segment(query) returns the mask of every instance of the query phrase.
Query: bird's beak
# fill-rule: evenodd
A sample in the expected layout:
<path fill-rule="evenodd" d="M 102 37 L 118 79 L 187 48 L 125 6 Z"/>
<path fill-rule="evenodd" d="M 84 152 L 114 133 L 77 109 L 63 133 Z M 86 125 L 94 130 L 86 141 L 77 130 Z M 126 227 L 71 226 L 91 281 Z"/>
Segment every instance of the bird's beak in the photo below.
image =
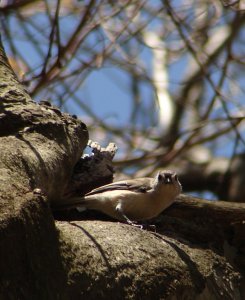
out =
<path fill-rule="evenodd" d="M 165 174 L 164 183 L 167 184 L 172 184 L 173 182 L 172 178 L 172 174 Z"/>

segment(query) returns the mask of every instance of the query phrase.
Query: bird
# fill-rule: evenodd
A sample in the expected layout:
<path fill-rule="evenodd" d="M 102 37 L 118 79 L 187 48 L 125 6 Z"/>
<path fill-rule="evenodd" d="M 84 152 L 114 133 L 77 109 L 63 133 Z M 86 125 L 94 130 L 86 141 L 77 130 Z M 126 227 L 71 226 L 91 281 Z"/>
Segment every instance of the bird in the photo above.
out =
<path fill-rule="evenodd" d="M 117 220 L 126 222 L 132 225 L 136 222 L 149 220 L 159 215 L 164 210 L 172 204 L 176 198 L 182 191 L 182 187 L 179 181 L 176 173 L 170 170 L 163 170 L 158 172 L 155 178 L 146 177 L 144 178 L 138 178 L 120 181 L 109 184 L 93 189 L 88 193 L 81 197 L 74 197 L 69 200 L 69 204 L 65 205 L 66 208 L 72 208 L 76 207 L 79 211 L 86 209 L 90 209 L 97 210 Z"/>

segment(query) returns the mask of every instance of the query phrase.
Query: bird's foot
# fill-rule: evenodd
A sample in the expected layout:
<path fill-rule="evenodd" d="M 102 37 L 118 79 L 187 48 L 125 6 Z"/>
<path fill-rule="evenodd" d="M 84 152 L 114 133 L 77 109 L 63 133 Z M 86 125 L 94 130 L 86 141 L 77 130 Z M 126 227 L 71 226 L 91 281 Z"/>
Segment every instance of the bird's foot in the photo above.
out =
<path fill-rule="evenodd" d="M 156 227 L 155 225 L 145 224 L 138 224 L 137 222 L 129 221 L 128 219 L 127 224 L 128 224 L 135 227 L 143 230 L 147 230 L 151 231 L 156 232 Z"/>
<path fill-rule="evenodd" d="M 141 224 L 137 224 L 139 223 L 129 220 L 128 220 L 125 222 L 129 225 L 136 227 L 140 229 L 143 229 L 143 225 Z"/>

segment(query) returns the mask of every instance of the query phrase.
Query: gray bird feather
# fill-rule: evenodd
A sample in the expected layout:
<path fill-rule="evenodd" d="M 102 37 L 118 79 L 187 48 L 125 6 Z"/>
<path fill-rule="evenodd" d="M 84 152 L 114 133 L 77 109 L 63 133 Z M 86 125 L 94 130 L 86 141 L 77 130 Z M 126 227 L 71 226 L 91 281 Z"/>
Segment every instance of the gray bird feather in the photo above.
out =
<path fill-rule="evenodd" d="M 153 178 L 139 178 L 141 179 L 137 179 L 137 184 L 136 181 L 134 179 L 123 181 L 121 181 L 113 183 L 103 186 L 94 189 L 85 195 L 88 196 L 93 195 L 105 192 L 119 190 L 124 190 L 141 193 L 145 193 L 151 190 L 152 190 L 152 184 Z"/>

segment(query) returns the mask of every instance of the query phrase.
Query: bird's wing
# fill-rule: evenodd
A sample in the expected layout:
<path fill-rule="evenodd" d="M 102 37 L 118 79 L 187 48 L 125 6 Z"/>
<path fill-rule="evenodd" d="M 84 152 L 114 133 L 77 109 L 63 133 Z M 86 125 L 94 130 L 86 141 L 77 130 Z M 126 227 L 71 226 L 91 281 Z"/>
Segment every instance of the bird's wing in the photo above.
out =
<path fill-rule="evenodd" d="M 98 188 L 94 189 L 85 195 L 86 196 L 97 194 L 109 191 L 118 190 L 124 190 L 141 193 L 145 193 L 152 189 L 152 183 L 153 179 L 151 178 L 140 178 L 136 180 L 134 179 L 129 180 L 121 181 L 102 186 Z"/>

